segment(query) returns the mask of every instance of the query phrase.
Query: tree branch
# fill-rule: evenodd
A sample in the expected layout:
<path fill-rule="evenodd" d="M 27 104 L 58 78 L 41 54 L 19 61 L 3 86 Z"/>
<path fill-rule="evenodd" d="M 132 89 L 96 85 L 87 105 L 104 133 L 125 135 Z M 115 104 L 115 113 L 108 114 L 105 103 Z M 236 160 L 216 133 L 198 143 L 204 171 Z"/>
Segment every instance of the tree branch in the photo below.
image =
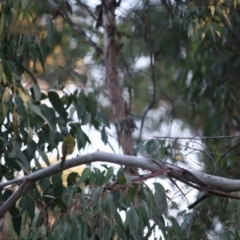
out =
<path fill-rule="evenodd" d="M 151 171 L 153 175 L 140 176 L 138 180 L 144 180 L 150 177 L 156 177 L 156 175 L 166 175 L 170 178 L 178 180 L 188 185 L 201 191 L 204 191 L 212 195 L 220 196 L 229 198 L 240 199 L 238 195 L 229 194 L 229 192 L 240 191 L 240 180 L 234 180 L 202 173 L 199 173 L 189 169 L 185 169 L 169 163 L 168 162 L 142 157 L 138 157 L 126 155 L 121 155 L 98 151 L 93 153 L 82 155 L 67 161 L 64 168 L 66 169 L 85 164 L 96 162 L 114 163 L 119 165 L 123 165 L 140 168 Z M 0 183 L 0 188 L 2 188 L 17 182 L 22 182 L 21 186 L 11 196 L 6 202 L 4 202 L 0 209 L 0 217 L 20 198 L 27 192 L 36 181 L 51 176 L 59 171 L 60 162 L 53 165 L 35 172 L 15 181 Z M 136 176 L 133 176 L 133 181 L 136 181 Z"/>
<path fill-rule="evenodd" d="M 89 37 L 87 36 L 86 32 L 82 30 L 79 26 L 80 25 L 75 24 L 71 19 L 65 9 L 60 6 L 53 0 L 48 0 L 49 4 L 53 7 L 54 10 L 58 12 L 63 19 L 78 33 L 83 37 L 83 40 L 95 49 L 97 55 L 101 55 L 103 54 L 103 50 Z"/>
<path fill-rule="evenodd" d="M 227 135 L 225 136 L 216 136 L 208 137 L 200 136 L 182 137 L 178 137 L 162 136 L 155 136 L 155 138 L 160 139 L 172 139 L 176 140 L 179 139 L 194 140 L 199 140 L 203 141 L 209 139 L 221 139 L 236 138 L 240 138 L 240 135 L 227 136 Z"/>
<path fill-rule="evenodd" d="M 77 2 L 79 5 L 80 6 L 84 8 L 95 21 L 97 21 L 97 16 L 92 12 L 94 11 L 90 10 L 90 7 L 86 4 L 83 3 L 79 0 L 77 0 Z"/>
<path fill-rule="evenodd" d="M 231 151 L 239 145 L 240 145 L 240 142 L 239 142 L 233 146 L 229 149 L 222 155 L 221 156 L 217 163 L 216 164 L 210 172 L 211 173 L 215 170 L 220 163 L 223 158 Z"/>
<path fill-rule="evenodd" d="M 212 195 L 206 194 L 205 194 L 199 198 L 193 203 L 188 206 L 188 208 L 189 210 L 193 208 L 201 202 L 210 197 Z"/>

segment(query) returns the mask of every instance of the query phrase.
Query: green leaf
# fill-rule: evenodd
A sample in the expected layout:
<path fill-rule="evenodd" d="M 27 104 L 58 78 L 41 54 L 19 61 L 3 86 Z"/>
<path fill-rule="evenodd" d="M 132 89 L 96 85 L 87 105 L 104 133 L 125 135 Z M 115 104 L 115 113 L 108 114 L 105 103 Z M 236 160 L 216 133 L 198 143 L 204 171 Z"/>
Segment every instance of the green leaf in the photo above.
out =
<path fill-rule="evenodd" d="M 109 167 L 109 168 L 106 175 L 105 180 L 107 183 L 113 176 L 113 174 L 114 172 L 112 167 Z"/>
<path fill-rule="evenodd" d="M 41 112 L 45 118 L 47 118 L 49 122 L 52 125 L 50 126 L 55 126 L 56 128 L 55 117 L 55 110 L 54 112 L 53 108 L 51 108 L 44 104 L 41 104 L 40 106 Z"/>
<path fill-rule="evenodd" d="M 68 209 L 66 205 L 62 199 L 63 198 L 56 197 L 53 202 L 52 205 L 53 206 L 59 207 L 62 211 L 67 211 Z"/>
<path fill-rule="evenodd" d="M 81 150 L 79 149 L 84 149 L 86 145 L 87 142 L 91 143 L 90 142 L 90 141 L 88 137 L 82 130 L 80 126 L 77 128 L 77 139 L 78 149 Z"/>
<path fill-rule="evenodd" d="M 178 211 L 177 217 L 181 217 L 185 215 L 186 214 L 186 210 L 184 210 L 179 212 Z"/>
<path fill-rule="evenodd" d="M 7 201 L 7 200 L 13 193 L 11 190 L 7 189 L 6 189 L 3 194 L 2 199 L 3 201 Z"/>
<path fill-rule="evenodd" d="M 110 128 L 110 124 L 108 120 L 105 115 L 99 112 L 98 113 L 98 117 L 99 121 L 103 123 L 106 127 Z"/>
<path fill-rule="evenodd" d="M 85 85 L 87 81 L 87 77 L 86 74 L 79 74 L 78 72 L 74 71 L 70 73 L 72 74 L 71 75 L 75 78 L 77 79 L 75 80 L 78 80 Z"/>
<path fill-rule="evenodd" d="M 87 232 L 88 231 L 87 226 L 86 224 L 82 224 L 82 235 L 80 239 L 88 239 Z"/>
<path fill-rule="evenodd" d="M 51 130 L 53 130 L 51 125 L 49 121 L 42 113 L 40 107 L 30 103 L 28 103 L 28 106 L 30 110 L 31 110 L 36 114 L 46 121 L 46 122 L 49 126 Z"/>
<path fill-rule="evenodd" d="M 144 202 L 143 205 L 141 205 L 139 209 L 141 212 L 143 219 L 146 223 L 147 227 L 150 227 L 149 218 L 150 218 L 149 213 L 149 208 Z"/>
<path fill-rule="evenodd" d="M 70 239 L 81 239 L 81 225 L 82 225 L 80 221 L 73 215 L 71 216 L 71 220 L 73 224 L 73 228 L 76 229 L 78 230 L 76 231 L 71 231 Z"/>
<path fill-rule="evenodd" d="M 192 223 L 192 218 L 191 214 L 188 214 L 182 217 L 183 221 L 181 225 L 181 229 L 186 229 L 191 228 L 191 226 L 193 222 Z M 185 212 L 186 214 L 186 211 Z"/>
<path fill-rule="evenodd" d="M 29 173 L 30 167 L 29 162 L 21 150 L 21 144 L 15 140 L 14 140 L 11 142 L 12 146 L 12 150 L 9 154 L 9 156 L 10 158 L 19 159 L 19 160 L 15 160 L 21 168 L 25 173 Z M 20 159 L 22 161 L 19 161 Z"/>
<path fill-rule="evenodd" d="M 23 153 L 24 152 L 20 152 L 18 156 L 18 157 L 21 161 L 21 162 L 17 160 L 16 161 L 21 167 L 24 172 L 28 174 L 30 174 L 30 165 L 28 160 Z"/>
<path fill-rule="evenodd" d="M 34 96 L 35 100 L 39 102 L 41 99 L 41 91 L 39 85 L 35 83 L 33 86 L 33 88 Z"/>
<path fill-rule="evenodd" d="M 222 233 L 221 234 L 221 240 L 232 240 L 235 239 L 233 240 L 237 239 L 235 238 L 230 237 L 232 236 L 232 233 L 230 232 L 226 232 L 226 231 Z"/>
<path fill-rule="evenodd" d="M 164 187 L 159 183 L 155 182 L 154 184 L 155 190 L 154 196 L 155 202 L 156 205 L 159 210 L 159 212 L 163 213 L 166 217 L 168 214 L 168 208 L 166 194 Z"/>
<path fill-rule="evenodd" d="M 132 181 L 131 176 L 129 173 L 125 172 L 124 171 L 124 176 L 125 180 L 129 183 Z M 120 180 L 119 184 L 121 182 Z"/>
<path fill-rule="evenodd" d="M 8 68 L 11 73 L 11 75 L 16 76 L 18 76 L 20 80 L 20 74 L 19 76 L 16 72 L 16 63 L 13 61 L 9 60 L 7 61 L 6 61 Z M 13 75 L 14 72 L 15 75 Z"/>
<path fill-rule="evenodd" d="M 40 216 L 41 211 L 40 211 L 35 214 L 37 215 L 35 215 L 31 225 L 32 229 L 36 229 L 38 224 L 39 214 Z"/>
<path fill-rule="evenodd" d="M 84 182 L 86 181 L 86 178 L 87 180 L 90 176 L 91 175 L 91 171 L 89 167 L 88 167 L 84 169 L 78 182 L 78 186 L 79 185 Z"/>
<path fill-rule="evenodd" d="M 45 151 L 42 151 L 38 150 L 39 154 L 43 160 L 46 164 L 48 166 L 50 166 L 50 162 L 47 155 Z"/>
<path fill-rule="evenodd" d="M 131 233 L 134 234 L 138 234 L 135 232 L 137 232 L 139 220 L 139 217 L 135 209 L 135 208 L 131 202 L 130 206 L 130 210 L 127 212 L 126 219 L 126 225 L 130 226 L 129 227 L 130 230 L 131 228 Z"/>
<path fill-rule="evenodd" d="M 139 183 L 140 184 L 136 183 L 133 183 L 135 184 L 132 184 L 127 193 L 128 196 L 130 200 L 134 201 L 135 197 L 139 195 L 137 194 L 140 194 L 142 187 L 143 186 Z"/>
<path fill-rule="evenodd" d="M 107 201 L 106 204 L 106 209 L 107 209 L 111 210 L 109 212 L 109 217 L 115 216 L 114 215 L 116 211 L 116 206 L 114 202 L 113 203 L 113 199 L 112 195 L 107 195 L 105 199 Z"/>
<path fill-rule="evenodd" d="M 86 112 L 86 97 L 84 91 L 85 90 L 81 90 L 81 91 L 78 97 L 77 102 L 75 102 L 77 114 L 79 119 L 82 119 L 83 115 L 84 116 Z"/>
<path fill-rule="evenodd" d="M 45 65 L 44 61 L 45 59 L 42 53 L 42 52 L 37 44 L 36 43 L 35 47 L 38 54 L 38 57 L 40 61 L 41 65 L 43 69 L 44 72 L 45 69 Z"/>
<path fill-rule="evenodd" d="M 36 62 L 37 62 L 38 56 L 39 58 L 39 53 L 38 52 L 35 48 L 35 44 L 31 44 L 30 43 L 29 48 L 33 61 Z"/>
<path fill-rule="evenodd" d="M 32 132 L 29 131 L 28 138 L 27 144 L 28 143 L 26 151 L 24 151 L 24 155 L 29 159 L 31 159 L 28 161 L 31 161 L 35 156 L 35 155 L 37 148 L 37 143 L 31 139 L 33 138 L 32 133 Z"/>
<path fill-rule="evenodd" d="M 18 236 L 20 236 L 22 224 L 22 215 L 21 217 L 20 212 L 18 208 L 17 209 L 15 205 L 11 207 L 9 211 L 12 217 L 12 223 L 15 231 Z"/>
<path fill-rule="evenodd" d="M 6 15 L 4 11 L 1 11 L 0 27 L 0 39 L 3 39 L 5 35 L 5 31 L 4 33 L 6 20 Z"/>
<path fill-rule="evenodd" d="M 40 57 L 41 55 L 40 61 L 42 65 L 44 71 L 45 66 L 44 62 L 46 58 L 48 53 L 47 48 L 46 42 L 45 39 L 41 39 L 40 42 L 40 50 L 41 52 Z M 43 62 L 43 63 L 41 62 L 42 60 Z"/>
<path fill-rule="evenodd" d="M 52 177 L 52 181 L 54 193 L 54 196 L 58 196 L 62 195 L 63 191 L 62 177 L 61 176 L 62 173 L 56 173 L 58 174 L 54 174 Z"/>
<path fill-rule="evenodd" d="M 49 91 L 48 94 L 49 99 L 51 103 L 54 108 L 65 121 L 67 120 L 67 117 L 68 115 L 58 94 L 57 93 L 53 91 Z"/>
<path fill-rule="evenodd" d="M 237 213 L 236 211 L 238 222 L 240 219 L 240 201 L 237 201 Z"/>
<path fill-rule="evenodd" d="M 30 197 L 29 194 L 26 194 L 26 195 L 22 197 L 19 203 L 19 205 L 22 210 L 22 212 L 27 212 L 29 216 L 31 219 L 32 220 L 34 219 L 35 215 L 35 203 L 31 195 Z"/>
<path fill-rule="evenodd" d="M 53 206 L 57 206 L 58 207 L 63 211 L 67 211 L 68 210 L 67 206 L 64 202 L 62 198 L 58 197 L 56 197 L 53 202 Z M 61 193 L 60 195 L 62 195 Z"/>
<path fill-rule="evenodd" d="M 14 217 L 12 217 L 12 219 L 13 227 L 17 235 L 20 236 L 21 232 L 22 224 L 22 219 L 21 215 L 19 215 L 18 214 L 20 214 L 20 213 L 18 209 L 16 207 L 15 209 L 16 213 L 17 213 L 18 216 Z"/>
<path fill-rule="evenodd" d="M 108 137 L 105 130 L 105 125 L 102 129 L 101 134 L 101 138 L 105 145 L 108 143 Z"/>
<path fill-rule="evenodd" d="M 91 118 L 91 115 L 90 114 L 86 112 L 82 119 L 81 125 L 84 125 L 90 122 Z"/>
<path fill-rule="evenodd" d="M 23 119 L 26 119 L 27 117 L 27 115 L 25 107 L 22 99 L 18 96 L 16 96 L 15 99 L 14 99 L 17 106 L 16 110 Z M 26 121 L 25 123 L 27 123 Z"/>
<path fill-rule="evenodd" d="M 214 41 L 215 41 L 215 33 L 213 28 L 210 24 L 209 29 L 211 34 Z"/>
<path fill-rule="evenodd" d="M 178 236 L 180 238 L 182 236 L 181 229 L 177 221 L 174 217 L 170 217 L 172 224 L 172 228 L 174 231 L 176 236 Z"/>
<path fill-rule="evenodd" d="M 171 201 L 171 207 L 172 209 L 176 209 L 179 210 L 178 204 L 174 201 Z"/>
<path fill-rule="evenodd" d="M 97 113 L 97 102 L 95 96 L 96 95 L 92 92 L 89 92 L 87 100 L 88 100 L 88 110 L 91 115 L 92 122 L 95 118 Z"/>
<path fill-rule="evenodd" d="M 3 77 L 3 73 L 4 69 L 2 63 L 2 58 L 0 61 L 0 84 L 2 81 Z"/>
<path fill-rule="evenodd" d="M 221 15 L 223 15 L 223 8 L 220 6 L 216 6 L 215 10 Z"/>
<path fill-rule="evenodd" d="M 48 45 L 51 49 L 53 46 L 54 30 L 53 25 L 52 18 L 48 17 L 47 19 L 47 23 L 48 27 L 47 26 L 48 34 L 47 38 L 48 40 Z"/>
<path fill-rule="evenodd" d="M 119 213 L 116 211 L 114 217 L 115 221 L 115 225 L 118 237 L 118 239 L 121 239 L 124 232 L 124 228 L 123 226 L 122 219 Z"/>
<path fill-rule="evenodd" d="M 71 217 L 71 225 L 69 239 L 81 239 L 81 224 L 78 222 L 80 222 L 76 217 L 72 216 Z"/>
<path fill-rule="evenodd" d="M 71 207 L 73 201 L 74 193 L 74 189 L 75 188 L 71 187 L 69 189 L 68 187 L 67 195 L 67 197 L 68 195 L 66 204 L 68 208 Z"/>
<path fill-rule="evenodd" d="M 78 173 L 74 172 L 73 172 L 68 175 L 67 180 L 68 186 L 72 186 L 76 184 L 76 181 L 78 177 Z"/>

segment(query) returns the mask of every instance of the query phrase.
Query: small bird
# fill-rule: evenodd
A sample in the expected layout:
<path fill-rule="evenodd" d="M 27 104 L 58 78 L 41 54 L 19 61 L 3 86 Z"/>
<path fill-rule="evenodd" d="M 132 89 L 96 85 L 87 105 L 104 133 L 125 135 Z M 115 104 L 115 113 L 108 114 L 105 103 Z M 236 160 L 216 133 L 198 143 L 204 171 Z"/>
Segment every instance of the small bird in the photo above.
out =
<path fill-rule="evenodd" d="M 66 158 L 66 156 L 73 153 L 75 149 L 76 142 L 73 136 L 69 133 L 66 133 L 65 132 L 63 141 L 62 146 L 62 158 L 61 163 L 59 167 L 60 170 L 63 170 Z"/>

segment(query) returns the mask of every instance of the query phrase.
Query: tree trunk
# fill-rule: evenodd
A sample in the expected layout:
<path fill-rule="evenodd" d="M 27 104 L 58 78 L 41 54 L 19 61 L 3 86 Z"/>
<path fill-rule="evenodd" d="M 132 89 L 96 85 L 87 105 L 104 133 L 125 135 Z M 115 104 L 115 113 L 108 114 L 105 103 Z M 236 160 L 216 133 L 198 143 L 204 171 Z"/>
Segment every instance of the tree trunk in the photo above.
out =
<path fill-rule="evenodd" d="M 124 154 L 133 155 L 133 143 L 132 132 L 134 131 L 135 125 L 134 121 L 129 115 L 128 107 L 126 101 L 123 99 L 121 89 L 118 82 L 117 61 L 117 57 L 118 53 L 119 45 L 116 40 L 116 35 L 115 14 L 115 10 L 117 6 L 116 1 L 112 0 L 102 1 L 102 23 L 104 30 L 104 56 L 105 70 L 106 82 L 112 107 L 113 117 L 115 123 L 119 145 L 122 146 Z"/>

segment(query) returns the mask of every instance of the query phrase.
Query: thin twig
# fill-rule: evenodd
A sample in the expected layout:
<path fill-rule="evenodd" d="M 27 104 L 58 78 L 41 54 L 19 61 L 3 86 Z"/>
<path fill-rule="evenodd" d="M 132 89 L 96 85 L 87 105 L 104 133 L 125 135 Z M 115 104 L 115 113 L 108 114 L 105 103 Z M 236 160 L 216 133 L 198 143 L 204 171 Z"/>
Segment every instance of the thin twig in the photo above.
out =
<path fill-rule="evenodd" d="M 178 188 L 178 189 L 184 197 L 186 199 L 187 203 L 189 203 L 187 197 L 186 196 L 181 189 L 177 184 L 176 181 L 175 181 L 171 178 L 168 179 Z"/>
<path fill-rule="evenodd" d="M 155 138 L 160 139 L 182 139 L 197 140 L 203 140 L 201 141 L 208 139 L 220 139 L 235 138 L 240 138 L 240 135 L 234 135 L 232 136 L 217 136 L 207 137 L 201 136 L 203 137 L 199 136 L 195 137 L 194 136 L 188 137 L 178 137 L 162 136 L 154 136 Z"/>
<path fill-rule="evenodd" d="M 208 157 L 212 160 L 213 165 L 215 165 L 215 162 L 211 156 L 209 152 L 205 151 L 204 151 Z M 199 143 L 194 141 L 194 143 L 200 145 L 203 149 L 204 147 L 205 146 L 201 146 L 203 145 Z M 220 169 L 219 169 L 222 173 L 222 174 L 226 176 L 226 174 Z"/>
<path fill-rule="evenodd" d="M 167 27 L 165 32 L 162 38 L 158 48 L 155 52 L 154 55 L 154 56 L 155 61 L 160 54 L 162 50 L 163 45 L 166 37 L 169 30 L 169 27 Z M 164 24 L 164 28 L 165 30 L 165 25 L 169 25 L 168 24 L 168 22 L 165 23 L 167 24 Z"/>
<path fill-rule="evenodd" d="M 147 6 L 148 10 L 149 20 L 149 24 L 150 28 L 149 33 L 146 34 L 148 35 L 147 37 L 149 45 L 150 51 L 150 63 L 151 75 L 151 79 L 153 87 L 153 92 L 151 101 L 148 106 L 143 115 L 142 120 L 141 118 L 141 123 L 139 135 L 139 139 L 141 139 L 142 132 L 144 123 L 146 116 L 150 109 L 152 109 L 154 105 L 156 96 L 156 80 L 155 69 L 154 58 L 153 43 L 151 27 L 151 19 L 149 10 L 149 6 Z M 149 2 L 146 3 L 149 4 Z"/>
<path fill-rule="evenodd" d="M 83 3 L 79 0 L 77 0 L 77 3 L 86 10 L 93 19 L 97 21 L 97 18 L 95 14 L 91 11 L 89 6 Z"/>
<path fill-rule="evenodd" d="M 174 18 L 174 15 L 172 9 L 171 1 L 169 1 L 169 6 L 166 1 L 167 0 L 162 0 L 162 3 L 166 8 L 172 19 Z"/>
<path fill-rule="evenodd" d="M 234 145 L 234 146 L 229 149 L 223 154 L 222 155 L 216 164 L 210 172 L 211 174 L 213 172 L 220 163 L 223 158 L 231 151 L 239 145 L 240 145 L 240 142 L 238 142 L 238 143 Z"/>
<path fill-rule="evenodd" d="M 102 55 L 103 51 L 90 37 L 89 38 L 85 31 L 80 28 L 80 26 L 73 22 L 64 8 L 62 8 L 53 0 L 48 0 L 49 3 L 60 15 L 73 29 L 83 37 L 83 40 L 91 46 L 95 48 L 97 54 Z"/>

